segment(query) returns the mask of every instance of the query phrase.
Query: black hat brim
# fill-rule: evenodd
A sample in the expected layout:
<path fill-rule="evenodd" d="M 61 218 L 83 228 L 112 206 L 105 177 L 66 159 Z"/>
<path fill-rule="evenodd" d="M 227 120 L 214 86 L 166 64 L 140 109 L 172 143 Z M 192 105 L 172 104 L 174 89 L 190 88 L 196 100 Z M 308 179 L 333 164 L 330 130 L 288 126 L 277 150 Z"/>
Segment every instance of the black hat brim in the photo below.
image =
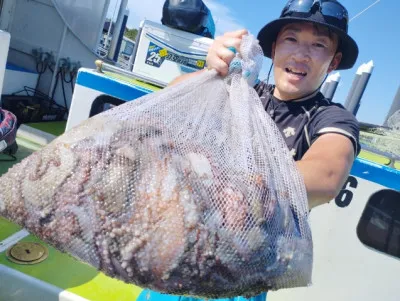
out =
<path fill-rule="evenodd" d="M 280 18 L 269 23 L 262 28 L 258 34 L 257 38 L 265 56 L 271 59 L 272 47 L 273 43 L 275 42 L 278 34 L 282 27 L 290 23 L 297 22 L 309 22 L 321 25 L 329 28 L 338 35 L 341 42 L 339 50 L 342 54 L 342 59 L 336 70 L 342 70 L 349 69 L 353 67 L 357 59 L 359 51 L 356 42 L 345 32 L 337 28 L 326 23 L 320 22 L 314 20 L 310 20 L 302 18 L 290 17 Z"/>

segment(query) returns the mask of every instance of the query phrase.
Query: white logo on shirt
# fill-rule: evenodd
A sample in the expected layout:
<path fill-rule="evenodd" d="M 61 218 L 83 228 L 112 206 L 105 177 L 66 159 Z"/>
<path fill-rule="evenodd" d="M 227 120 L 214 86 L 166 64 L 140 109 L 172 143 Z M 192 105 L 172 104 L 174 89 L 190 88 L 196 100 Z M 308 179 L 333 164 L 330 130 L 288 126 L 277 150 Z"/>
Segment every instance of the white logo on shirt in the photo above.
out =
<path fill-rule="evenodd" d="M 290 152 L 290 153 L 293 157 L 296 156 L 297 153 L 295 149 L 293 147 L 291 151 Z"/>
<path fill-rule="evenodd" d="M 294 128 L 290 127 L 289 127 L 285 129 L 284 128 L 283 132 L 286 137 L 287 138 L 288 138 L 295 135 L 296 132 Z"/>

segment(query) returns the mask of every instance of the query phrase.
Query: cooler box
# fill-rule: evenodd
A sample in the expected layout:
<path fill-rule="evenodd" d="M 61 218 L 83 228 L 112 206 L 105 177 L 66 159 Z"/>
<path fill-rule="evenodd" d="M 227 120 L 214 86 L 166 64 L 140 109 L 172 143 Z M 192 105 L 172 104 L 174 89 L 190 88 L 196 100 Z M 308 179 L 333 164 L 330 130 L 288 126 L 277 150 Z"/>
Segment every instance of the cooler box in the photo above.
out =
<path fill-rule="evenodd" d="M 175 29 L 147 20 L 143 22 L 138 41 L 135 58 L 132 71 L 137 75 L 149 78 L 165 86 L 174 79 L 183 74 L 193 72 L 204 68 L 208 49 L 211 45 L 213 41 L 212 39 Z"/>

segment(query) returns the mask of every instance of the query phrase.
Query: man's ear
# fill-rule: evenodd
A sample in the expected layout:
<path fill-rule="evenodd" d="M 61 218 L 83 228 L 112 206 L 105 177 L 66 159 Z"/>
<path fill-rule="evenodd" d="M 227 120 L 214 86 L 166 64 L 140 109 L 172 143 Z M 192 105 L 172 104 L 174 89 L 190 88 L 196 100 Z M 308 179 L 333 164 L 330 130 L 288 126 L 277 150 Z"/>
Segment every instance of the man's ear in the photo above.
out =
<path fill-rule="evenodd" d="M 275 51 L 276 42 L 273 42 L 272 45 L 271 57 L 272 61 L 274 61 Z"/>
<path fill-rule="evenodd" d="M 328 73 L 333 72 L 331 71 L 336 70 L 341 61 L 342 57 L 342 53 L 341 52 L 337 52 L 339 53 L 336 53 L 332 60 L 330 65 L 328 69 Z"/>

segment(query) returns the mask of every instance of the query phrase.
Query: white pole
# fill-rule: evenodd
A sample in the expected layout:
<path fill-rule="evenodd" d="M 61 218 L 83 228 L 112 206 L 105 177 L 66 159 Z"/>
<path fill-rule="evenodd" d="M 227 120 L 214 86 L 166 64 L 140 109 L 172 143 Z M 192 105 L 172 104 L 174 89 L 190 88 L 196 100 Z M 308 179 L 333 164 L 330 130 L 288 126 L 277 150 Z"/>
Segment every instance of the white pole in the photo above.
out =
<path fill-rule="evenodd" d="M 329 78 L 329 82 L 325 90 L 325 94 L 324 95 L 327 99 L 332 100 L 333 98 L 340 81 L 341 77 L 339 72 L 338 72 L 334 74 L 331 74 Z"/>
<path fill-rule="evenodd" d="M 348 110 L 353 113 L 355 117 L 357 113 L 361 103 L 361 100 L 368 83 L 374 68 L 374 65 L 372 59 L 371 61 L 364 65 L 361 76 L 352 97 L 352 101 L 349 106 Z"/>
<path fill-rule="evenodd" d="M 352 103 L 354 91 L 356 90 L 357 86 L 361 76 L 363 70 L 366 64 L 364 62 L 357 70 L 356 74 L 353 81 L 352 85 L 350 89 L 344 105 L 345 108 L 348 109 Z"/>

